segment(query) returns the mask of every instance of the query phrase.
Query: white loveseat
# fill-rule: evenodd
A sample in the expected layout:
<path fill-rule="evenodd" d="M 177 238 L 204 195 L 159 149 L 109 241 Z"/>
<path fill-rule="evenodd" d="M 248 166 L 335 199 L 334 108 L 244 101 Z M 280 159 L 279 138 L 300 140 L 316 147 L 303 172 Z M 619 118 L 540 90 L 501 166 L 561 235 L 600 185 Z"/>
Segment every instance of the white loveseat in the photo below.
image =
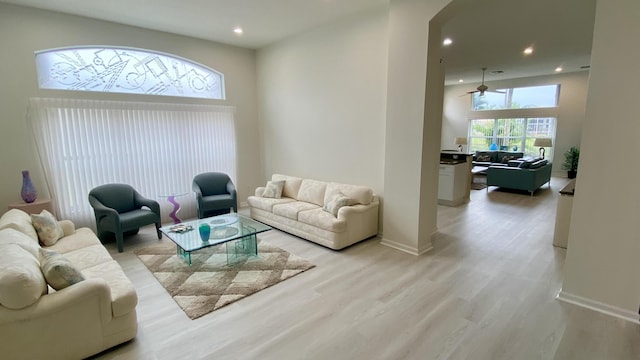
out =
<path fill-rule="evenodd" d="M 250 216 L 254 219 L 279 229 L 335 250 L 338 250 L 378 234 L 378 223 L 379 201 L 378 196 L 374 194 L 372 189 L 367 187 L 306 179 L 278 174 L 273 174 L 271 183 L 283 184 L 282 193 L 271 197 L 265 197 L 265 187 L 256 188 L 255 195 L 248 198 L 248 203 L 250 207 Z M 336 201 L 345 200 L 342 204 L 347 206 L 334 206 Z"/>
<path fill-rule="evenodd" d="M 32 224 L 31 216 L 20 210 L 14 209 L 5 213 L 0 219 L 0 357 L 8 359 L 79 359 L 87 357 L 134 338 L 137 332 L 137 319 L 136 315 L 137 295 L 133 286 L 119 265 L 110 255 L 93 232 L 87 228 L 76 229 L 71 221 L 60 221 L 57 229 L 63 236 L 50 246 L 40 246 L 39 234 Z M 41 248 L 63 254 L 56 259 L 72 263 L 65 268 L 80 272 L 85 279 L 56 291 L 52 287 L 52 278 L 47 270 L 43 258 Z"/>

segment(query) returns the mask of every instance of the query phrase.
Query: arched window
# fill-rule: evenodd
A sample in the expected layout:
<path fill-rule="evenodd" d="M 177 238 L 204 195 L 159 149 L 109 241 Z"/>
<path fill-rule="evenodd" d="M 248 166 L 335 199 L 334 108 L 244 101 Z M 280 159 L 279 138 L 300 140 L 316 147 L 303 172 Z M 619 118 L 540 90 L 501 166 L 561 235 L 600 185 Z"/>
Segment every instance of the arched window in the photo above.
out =
<path fill-rule="evenodd" d="M 159 95 L 225 100 L 224 74 L 198 63 L 173 55 L 150 50 L 118 47 L 101 46 L 99 47 L 69 47 L 37 51 L 35 55 L 39 87 L 43 89 L 49 89 Z"/>

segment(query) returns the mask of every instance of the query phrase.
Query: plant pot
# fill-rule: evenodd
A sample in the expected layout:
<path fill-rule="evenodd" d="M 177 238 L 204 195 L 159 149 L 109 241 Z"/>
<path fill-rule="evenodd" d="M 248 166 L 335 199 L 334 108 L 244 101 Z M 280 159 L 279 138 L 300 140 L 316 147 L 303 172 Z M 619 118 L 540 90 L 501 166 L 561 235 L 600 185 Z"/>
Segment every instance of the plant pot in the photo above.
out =
<path fill-rule="evenodd" d="M 569 179 L 575 179 L 577 175 L 577 171 L 573 171 L 569 170 L 567 173 Z"/>

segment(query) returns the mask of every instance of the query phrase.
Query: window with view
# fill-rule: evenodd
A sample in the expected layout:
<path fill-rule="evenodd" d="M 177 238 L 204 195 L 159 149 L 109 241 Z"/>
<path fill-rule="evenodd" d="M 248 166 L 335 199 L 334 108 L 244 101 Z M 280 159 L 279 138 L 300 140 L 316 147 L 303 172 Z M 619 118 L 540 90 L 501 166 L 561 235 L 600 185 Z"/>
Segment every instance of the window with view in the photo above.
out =
<path fill-rule="evenodd" d="M 495 91 L 488 91 L 480 95 L 480 93 L 474 93 L 472 100 L 472 109 L 477 111 L 486 110 L 515 109 L 556 107 L 558 103 L 559 85 L 549 85 L 529 87 L 498 89 Z"/>
<path fill-rule="evenodd" d="M 535 138 L 555 138 L 556 119 L 551 117 L 545 118 L 521 118 L 499 119 L 472 119 L 469 123 L 469 151 L 486 150 L 491 148 L 492 144 L 496 144 L 497 149 L 503 150 L 524 152 L 525 156 L 538 156 L 539 147 L 534 146 Z M 547 157 L 552 158 L 551 149 L 547 149 L 548 153 Z"/>
<path fill-rule="evenodd" d="M 478 151 L 492 149 L 523 152 L 525 156 L 536 157 L 539 153 L 539 147 L 533 146 L 536 138 L 551 138 L 554 144 L 557 120 L 554 109 L 558 104 L 560 86 L 556 84 L 539 86 L 499 89 L 494 92 L 485 92 L 482 96 L 477 93 L 473 96 L 471 113 L 468 128 L 468 135 L 469 151 Z M 547 158 L 553 158 L 551 147 L 547 151 Z"/>

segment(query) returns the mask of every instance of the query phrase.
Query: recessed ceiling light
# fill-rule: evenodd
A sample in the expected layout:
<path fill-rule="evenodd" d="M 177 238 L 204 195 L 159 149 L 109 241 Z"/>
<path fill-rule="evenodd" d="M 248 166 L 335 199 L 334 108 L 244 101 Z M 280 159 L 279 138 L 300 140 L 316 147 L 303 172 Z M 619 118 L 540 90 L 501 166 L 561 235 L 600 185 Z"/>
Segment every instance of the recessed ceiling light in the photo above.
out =
<path fill-rule="evenodd" d="M 557 66 L 559 67 L 555 68 L 555 72 L 559 72 L 563 71 L 563 68 L 561 66 Z"/>
<path fill-rule="evenodd" d="M 522 52 L 526 55 L 529 55 L 533 53 L 533 49 L 532 47 L 528 47 Z"/>
<path fill-rule="evenodd" d="M 451 45 L 452 43 L 452 39 L 448 38 L 445 38 L 443 41 L 443 45 L 446 46 Z"/>
<path fill-rule="evenodd" d="M 243 29 L 241 27 L 238 27 L 234 28 L 233 32 L 238 35 L 242 35 L 243 33 Z"/>
<path fill-rule="evenodd" d="M 458 81 L 459 83 L 463 83 L 465 81 L 463 79 L 459 79 Z"/>

